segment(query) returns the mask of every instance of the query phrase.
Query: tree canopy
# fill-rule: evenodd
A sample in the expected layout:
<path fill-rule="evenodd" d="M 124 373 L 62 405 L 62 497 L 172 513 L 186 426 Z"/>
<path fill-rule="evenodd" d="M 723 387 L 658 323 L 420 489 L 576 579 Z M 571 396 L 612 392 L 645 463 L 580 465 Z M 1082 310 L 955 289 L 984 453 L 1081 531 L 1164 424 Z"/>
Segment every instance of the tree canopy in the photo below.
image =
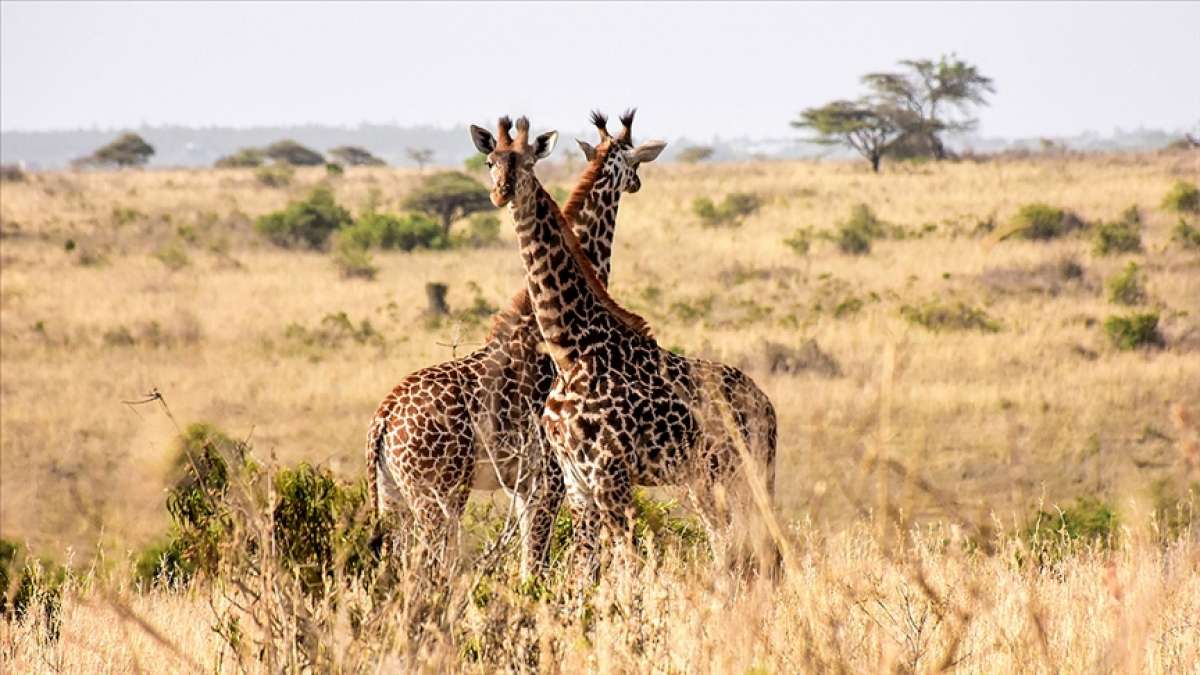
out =
<path fill-rule="evenodd" d="M 271 144 L 265 149 L 264 154 L 275 161 L 297 166 L 318 166 L 325 163 L 321 154 L 291 139 L 284 139 Z"/>
<path fill-rule="evenodd" d="M 456 220 L 476 212 L 487 210 L 493 208 L 488 189 L 469 175 L 461 172 L 444 172 L 428 176 L 417 189 L 404 200 L 405 208 L 426 213 L 439 219 L 444 234 L 448 235 L 452 223 Z"/>
<path fill-rule="evenodd" d="M 965 131 L 974 127 L 978 120 L 968 114 L 971 106 L 986 105 L 986 94 L 995 92 L 993 81 L 980 73 L 976 67 L 958 59 L 955 55 L 943 56 L 937 62 L 927 59 L 903 60 L 898 63 L 908 70 L 901 72 L 885 72 L 869 73 L 862 78 L 864 83 L 872 89 L 876 98 L 897 110 L 907 113 L 900 121 L 904 124 L 904 134 L 913 138 L 906 143 L 915 147 L 926 144 L 937 159 L 945 159 L 946 151 L 940 136 L 943 132 Z"/>
<path fill-rule="evenodd" d="M 808 108 L 801 113 L 800 118 L 791 123 L 794 127 L 812 129 L 817 135 L 811 141 L 827 145 L 842 144 L 854 149 L 870 162 L 874 171 L 878 172 L 880 161 L 890 144 L 903 132 L 893 115 L 894 111 L 868 97 L 856 101 L 838 100 L 819 107 Z"/>
<path fill-rule="evenodd" d="M 357 146 L 340 146 L 330 150 L 328 154 L 337 161 L 348 166 L 384 166 L 385 162 L 364 148 Z"/>
<path fill-rule="evenodd" d="M 144 165 L 155 152 L 154 148 L 138 134 L 130 132 L 123 134 L 110 143 L 98 149 L 90 155 L 76 161 L 85 165 L 129 167 Z"/>

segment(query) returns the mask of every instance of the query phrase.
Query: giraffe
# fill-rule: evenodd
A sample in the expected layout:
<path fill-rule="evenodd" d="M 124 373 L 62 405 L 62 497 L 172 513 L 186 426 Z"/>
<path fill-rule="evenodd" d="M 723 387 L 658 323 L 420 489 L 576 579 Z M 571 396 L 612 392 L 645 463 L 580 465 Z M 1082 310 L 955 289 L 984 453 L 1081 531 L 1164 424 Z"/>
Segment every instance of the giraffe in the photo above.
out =
<path fill-rule="evenodd" d="M 476 148 L 487 156 L 493 180 L 492 201 L 498 206 L 507 204 L 514 219 L 532 309 L 557 373 L 542 414 L 543 429 L 562 472 L 575 535 L 575 554 L 593 576 L 598 573 L 597 540 L 604 529 L 613 537 L 625 537 L 633 485 L 684 485 L 711 532 L 727 521 L 729 511 L 721 506 L 722 494 L 731 491 L 744 496 L 751 472 L 766 480 L 768 499 L 773 490 L 777 420 L 771 400 L 741 370 L 716 362 L 684 357 L 659 347 L 644 319 L 623 308 L 610 296 L 570 224 L 532 172 L 534 161 L 555 141 L 554 131 L 530 140 L 528 119 L 517 119 L 517 137 L 508 137 L 509 118 L 500 118 L 498 138 L 479 126 L 470 127 Z M 612 147 L 596 148 L 596 162 Z"/>
<path fill-rule="evenodd" d="M 545 352 L 525 289 L 515 296 L 511 308 L 497 315 L 484 345 L 464 357 L 417 371 L 404 378 L 380 404 L 369 428 L 366 452 L 370 499 L 378 514 L 394 510 L 403 502 L 413 514 L 416 525 L 431 554 L 431 565 L 441 560 L 454 536 L 471 488 L 494 489 L 502 487 L 512 496 L 522 541 L 521 574 L 526 577 L 539 576 L 547 561 L 549 534 L 564 491 L 560 472 L 544 451 L 546 446 L 538 420 L 555 373 L 553 364 Z M 666 144 L 653 139 L 635 147 L 632 137 L 633 108 L 620 117 L 622 129 L 615 137 L 608 134 L 606 116 L 594 111 L 590 119 L 600 135 L 597 146 L 576 139 L 588 160 L 588 189 L 574 191 L 568 204 L 576 216 L 576 233 L 588 257 L 607 280 L 620 195 L 640 190 L 639 165 L 655 159 Z"/>

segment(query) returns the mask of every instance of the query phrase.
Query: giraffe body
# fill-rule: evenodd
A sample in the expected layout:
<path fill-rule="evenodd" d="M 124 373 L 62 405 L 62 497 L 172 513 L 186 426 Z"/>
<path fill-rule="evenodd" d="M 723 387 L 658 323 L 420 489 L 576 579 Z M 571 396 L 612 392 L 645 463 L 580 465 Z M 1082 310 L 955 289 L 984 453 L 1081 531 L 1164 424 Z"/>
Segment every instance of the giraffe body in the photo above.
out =
<path fill-rule="evenodd" d="M 436 560 L 441 559 L 452 540 L 471 488 L 487 489 L 504 488 L 514 499 L 522 537 L 522 574 L 537 575 L 546 562 L 550 530 L 565 488 L 557 464 L 548 452 L 540 417 L 556 371 L 546 352 L 526 289 L 515 297 L 512 308 L 497 316 L 484 346 L 464 357 L 411 373 L 386 397 L 373 418 L 367 441 L 367 465 L 372 502 L 380 513 L 407 507 Z M 634 149 L 631 138 L 632 110 L 622 117 L 623 131 L 617 138 L 608 137 L 605 118 L 597 113 L 592 117 L 601 135 L 600 148 L 618 147 L 600 163 L 593 162 L 594 180 L 571 196 L 579 238 L 584 243 L 586 254 L 607 279 L 618 204 L 622 192 L 633 192 L 640 188 L 636 165 L 653 159 L 665 144 L 653 140 Z M 594 156 L 596 149 L 580 140 L 585 155 Z"/>
<path fill-rule="evenodd" d="M 600 527 L 608 527 L 616 537 L 624 537 L 634 485 L 686 485 L 710 527 L 719 524 L 715 494 L 727 487 L 742 495 L 747 460 L 761 470 L 755 473 L 772 486 L 777 432 L 775 410 L 766 395 L 740 370 L 713 362 L 687 358 L 660 348 L 642 319 L 622 308 L 609 296 L 563 214 L 533 174 L 528 155 L 543 143 L 544 135 L 531 147 L 528 143 L 528 122 L 521 118 L 516 142 L 496 142 L 486 130 L 471 127 L 476 145 L 500 170 L 494 170 L 493 202 L 508 203 L 516 225 L 530 299 L 539 326 L 558 373 L 542 413 L 543 428 L 564 478 L 578 549 L 592 565 Z"/>

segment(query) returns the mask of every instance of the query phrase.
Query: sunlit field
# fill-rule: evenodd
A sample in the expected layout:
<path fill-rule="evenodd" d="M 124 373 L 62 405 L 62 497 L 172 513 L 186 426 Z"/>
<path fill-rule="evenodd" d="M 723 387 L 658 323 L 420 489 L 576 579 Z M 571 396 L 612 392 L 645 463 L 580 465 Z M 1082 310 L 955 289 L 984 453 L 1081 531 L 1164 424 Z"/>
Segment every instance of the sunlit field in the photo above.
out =
<path fill-rule="evenodd" d="M 887 163 L 877 176 L 862 162 L 774 162 L 645 165 L 641 191 L 622 199 L 613 258 L 612 296 L 649 320 L 662 346 L 744 368 L 775 402 L 780 426 L 774 517 L 782 524 L 785 557 L 780 579 L 746 578 L 683 546 L 644 546 L 633 561 L 613 561 L 593 595 L 586 620 L 561 608 L 556 597 L 519 588 L 510 557 L 497 561 L 485 603 L 470 564 L 448 583 L 447 606 L 424 614 L 409 601 L 366 647 L 350 607 L 383 607 L 367 588 L 351 588 L 342 604 L 314 601 L 329 618 L 322 669 L 381 669 L 711 672 L 925 671 L 1000 672 L 1193 672 L 1200 660 L 1200 544 L 1193 514 L 1200 475 L 1200 253 L 1176 233 L 1200 218 L 1161 206 L 1174 182 L 1200 180 L 1200 152 L 1157 154 L 1071 155 L 946 162 Z M 168 591 L 131 582 L 132 560 L 170 526 L 164 503 L 179 428 L 204 421 L 248 443 L 264 462 L 321 464 L 346 482 L 363 479 L 366 426 L 380 399 L 408 372 L 472 350 L 488 331 L 488 310 L 502 309 L 524 280 L 507 211 L 495 246 L 373 253 L 375 279 L 345 278 L 327 253 L 278 249 L 255 232 L 254 220 L 326 184 L 349 211 L 394 211 L 424 176 L 408 169 L 349 168 L 340 176 L 301 168 L 286 187 L 262 186 L 252 170 L 169 170 L 35 173 L 3 185 L 0 209 L 0 536 L 71 567 L 54 640 L 37 614 L 1 624 L 0 654 L 16 672 L 271 671 L 267 661 L 213 631 L 233 601 L 215 583 Z M 1050 240 L 1024 239 L 1011 227 L 1022 206 L 1040 202 L 1073 213 L 1085 226 Z M 720 225 L 704 225 L 692 206 L 698 196 L 720 203 L 730 192 L 756 195 L 758 209 Z M 1141 251 L 1099 253 L 1096 229 L 1121 218 L 1137 206 Z M 1157 315 L 1157 337 L 1145 346 L 1122 350 L 1106 326 L 1111 316 Z M 838 230 L 866 204 L 880 229 L 861 255 L 843 251 Z M 1085 503 L 1110 515 L 1095 538 L 1069 531 L 1062 513 Z M 569 190 L 583 165 L 579 158 L 538 167 L 546 186 Z M 1135 261 L 1141 291 L 1127 306 L 1113 301 L 1111 281 Z M 424 286 L 447 283 L 450 315 L 430 316 Z M 1052 553 L 1030 551 L 1031 531 L 1043 527 L 1058 537 Z M 163 400 L 136 405 L 152 390 Z"/>

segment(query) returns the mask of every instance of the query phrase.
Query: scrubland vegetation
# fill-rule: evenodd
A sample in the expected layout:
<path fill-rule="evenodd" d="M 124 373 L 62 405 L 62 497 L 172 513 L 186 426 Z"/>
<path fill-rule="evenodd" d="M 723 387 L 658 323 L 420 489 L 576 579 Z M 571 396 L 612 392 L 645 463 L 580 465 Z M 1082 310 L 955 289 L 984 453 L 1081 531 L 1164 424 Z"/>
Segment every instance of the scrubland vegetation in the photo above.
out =
<path fill-rule="evenodd" d="M 0 650 L 6 672 L 365 670 L 791 672 L 799 671 L 1186 672 L 1200 661 L 1200 436 L 1200 258 L 1195 194 L 1200 162 L 1195 152 L 932 163 L 887 162 L 876 176 L 867 165 L 803 162 L 645 166 L 642 191 L 621 202 L 611 293 L 649 320 L 664 347 L 741 366 L 769 393 L 779 413 L 780 437 L 772 534 L 785 552 L 778 579 L 748 573 L 663 490 L 640 496 L 632 554 L 617 557 L 584 598 L 556 571 L 541 585 L 517 580 L 505 500 L 477 494 L 464 528 L 461 562 L 437 584 L 385 552 L 403 542 L 396 523 L 376 523 L 364 504 L 362 444 L 373 407 L 404 374 L 476 346 L 523 279 L 508 213 L 479 211 L 468 188 L 457 208 L 421 205 L 435 177 L 377 166 L 298 167 L 265 181 L 262 166 L 213 170 L 25 173 L 2 184 L 0 266 L 0 569 L 4 600 Z M 568 191 L 576 176 L 549 163 L 538 171 L 551 190 Z"/>

